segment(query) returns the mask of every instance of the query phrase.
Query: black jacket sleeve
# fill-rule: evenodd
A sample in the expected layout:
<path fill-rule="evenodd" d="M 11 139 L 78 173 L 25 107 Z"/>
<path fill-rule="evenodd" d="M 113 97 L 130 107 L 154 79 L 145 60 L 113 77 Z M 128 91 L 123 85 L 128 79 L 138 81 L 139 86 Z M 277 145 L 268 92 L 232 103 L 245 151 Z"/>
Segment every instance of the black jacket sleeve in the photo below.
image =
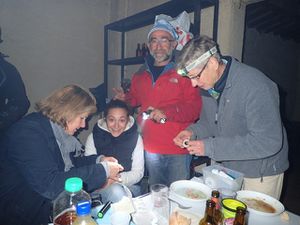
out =
<path fill-rule="evenodd" d="M 16 68 L 11 64 L 6 61 L 0 55 L 0 134 L 4 131 L 12 124 L 18 120 L 24 115 L 26 114 L 29 108 L 30 103 L 27 97 L 24 84 L 20 74 Z"/>

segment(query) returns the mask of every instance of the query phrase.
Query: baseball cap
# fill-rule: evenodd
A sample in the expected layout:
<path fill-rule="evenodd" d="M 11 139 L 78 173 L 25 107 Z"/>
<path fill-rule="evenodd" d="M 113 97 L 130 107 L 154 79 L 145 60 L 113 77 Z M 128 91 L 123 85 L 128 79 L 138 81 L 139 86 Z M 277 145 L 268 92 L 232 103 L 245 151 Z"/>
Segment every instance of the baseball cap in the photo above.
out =
<path fill-rule="evenodd" d="M 161 30 L 168 32 L 176 41 L 178 39 L 178 35 L 175 30 L 173 26 L 168 22 L 165 20 L 162 19 L 160 20 L 155 21 L 155 22 L 152 28 L 148 34 L 147 39 L 148 37 L 148 41 L 151 35 L 154 31 Z"/>

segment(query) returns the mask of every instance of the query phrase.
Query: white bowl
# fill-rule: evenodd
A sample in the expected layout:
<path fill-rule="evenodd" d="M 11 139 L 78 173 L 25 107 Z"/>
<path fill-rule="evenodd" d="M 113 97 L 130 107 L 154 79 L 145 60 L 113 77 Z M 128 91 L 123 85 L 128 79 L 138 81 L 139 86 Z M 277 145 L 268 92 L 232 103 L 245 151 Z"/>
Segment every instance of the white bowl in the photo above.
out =
<path fill-rule="evenodd" d="M 212 189 L 208 186 L 202 183 L 197 182 L 189 180 L 181 180 L 173 182 L 170 186 L 170 192 L 176 197 L 183 200 L 188 201 L 194 202 L 205 201 L 211 196 Z"/>
<path fill-rule="evenodd" d="M 236 198 L 245 203 L 249 212 L 249 216 L 257 215 L 266 216 L 275 216 L 281 213 L 285 210 L 284 207 L 282 203 L 276 199 L 268 195 L 259 192 L 244 190 L 242 190 L 237 192 L 237 196 Z M 274 208 L 275 212 L 266 212 L 255 207 L 250 205 L 245 199 L 250 199 L 259 201 L 263 201 L 263 202 L 268 204 L 268 208 L 270 206 Z"/>

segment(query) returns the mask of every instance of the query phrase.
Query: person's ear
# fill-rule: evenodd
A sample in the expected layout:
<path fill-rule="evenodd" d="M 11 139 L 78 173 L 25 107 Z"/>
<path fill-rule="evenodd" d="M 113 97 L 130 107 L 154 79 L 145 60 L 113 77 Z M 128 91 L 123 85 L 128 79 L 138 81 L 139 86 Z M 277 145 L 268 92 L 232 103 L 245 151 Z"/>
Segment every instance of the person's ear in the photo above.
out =
<path fill-rule="evenodd" d="M 219 68 L 219 64 L 218 60 L 214 57 L 213 56 L 209 58 L 209 63 L 208 61 L 209 66 L 215 70 L 217 70 Z"/>
<path fill-rule="evenodd" d="M 172 47 L 174 51 L 175 50 L 178 44 L 178 42 L 177 41 L 173 41 L 172 43 Z"/>

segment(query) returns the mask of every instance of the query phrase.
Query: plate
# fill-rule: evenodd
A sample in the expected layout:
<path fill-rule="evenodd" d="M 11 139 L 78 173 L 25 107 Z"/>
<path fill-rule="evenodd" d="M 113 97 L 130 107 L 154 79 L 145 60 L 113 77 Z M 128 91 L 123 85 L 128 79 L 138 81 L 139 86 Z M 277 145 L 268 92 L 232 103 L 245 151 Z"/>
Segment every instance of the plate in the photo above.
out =
<path fill-rule="evenodd" d="M 158 224 L 158 220 L 154 213 L 150 211 L 139 211 L 141 212 L 137 212 L 133 214 L 132 215 L 132 219 L 135 225 L 147 225 Z"/>
<path fill-rule="evenodd" d="M 268 195 L 259 192 L 244 190 L 242 190 L 237 192 L 237 196 L 236 198 L 245 203 L 249 212 L 250 215 L 254 215 L 254 214 L 258 215 L 267 216 L 275 216 L 282 213 L 285 209 L 282 203 L 276 199 Z M 267 204 L 266 206 L 262 207 L 264 205 L 262 204 L 258 204 L 259 206 L 265 209 L 269 208 L 270 206 L 275 210 L 272 214 L 272 212 L 266 212 L 257 208 L 258 207 L 254 207 L 252 203 L 256 204 L 258 203 L 262 203 L 262 202 Z"/>
<path fill-rule="evenodd" d="M 198 215 L 194 213 L 190 212 L 186 210 L 176 209 L 178 210 L 174 210 L 176 211 L 181 215 L 187 217 L 185 218 L 191 219 L 191 225 L 198 225 L 203 216 Z"/>

